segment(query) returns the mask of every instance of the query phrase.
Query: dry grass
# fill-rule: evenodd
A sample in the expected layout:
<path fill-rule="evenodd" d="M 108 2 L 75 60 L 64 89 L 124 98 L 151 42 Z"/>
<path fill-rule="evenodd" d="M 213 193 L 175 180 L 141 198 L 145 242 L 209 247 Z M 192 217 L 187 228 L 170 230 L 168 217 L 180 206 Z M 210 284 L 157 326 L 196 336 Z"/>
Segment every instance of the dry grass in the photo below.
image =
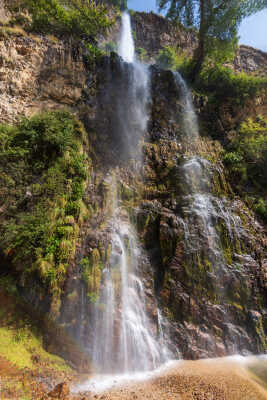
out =
<path fill-rule="evenodd" d="M 21 27 L 17 26 L 11 27 L 4 26 L 0 27 L 0 38 L 7 38 L 11 36 L 15 36 L 17 37 L 22 36 L 26 37 L 27 35 L 27 34 Z"/>

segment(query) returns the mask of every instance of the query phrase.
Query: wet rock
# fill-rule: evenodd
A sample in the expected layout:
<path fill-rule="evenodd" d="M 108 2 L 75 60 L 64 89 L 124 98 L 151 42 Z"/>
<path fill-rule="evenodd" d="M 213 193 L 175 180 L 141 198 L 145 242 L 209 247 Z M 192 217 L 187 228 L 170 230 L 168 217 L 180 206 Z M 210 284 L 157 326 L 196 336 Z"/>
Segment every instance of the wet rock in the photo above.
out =
<path fill-rule="evenodd" d="M 48 395 L 50 399 L 65 400 L 69 400 L 70 393 L 69 384 L 65 382 L 58 384 L 52 391 L 48 393 Z"/>

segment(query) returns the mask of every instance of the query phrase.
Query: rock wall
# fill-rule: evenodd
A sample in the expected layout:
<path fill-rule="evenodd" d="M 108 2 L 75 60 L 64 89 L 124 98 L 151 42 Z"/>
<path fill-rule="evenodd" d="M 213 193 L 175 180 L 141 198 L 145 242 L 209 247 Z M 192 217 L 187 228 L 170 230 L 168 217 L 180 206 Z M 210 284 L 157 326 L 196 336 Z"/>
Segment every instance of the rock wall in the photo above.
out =
<path fill-rule="evenodd" d="M 184 142 L 184 132 L 182 126 L 183 107 L 181 90 L 176 84 L 172 73 L 151 67 L 152 87 L 152 105 L 148 130 L 143 146 L 144 163 L 141 176 L 129 162 L 125 164 L 119 156 L 118 141 L 112 125 L 112 115 L 114 111 L 114 93 L 111 89 L 114 77 L 119 77 L 122 66 L 120 60 L 114 55 L 110 58 L 104 58 L 98 66 L 94 89 L 97 94 L 96 110 L 85 115 L 86 126 L 90 127 L 92 143 L 100 162 L 94 170 L 95 178 L 88 191 L 88 201 L 94 201 L 94 214 L 82 239 L 82 252 L 78 252 L 75 266 L 66 286 L 62 311 L 62 319 L 70 331 L 84 343 L 92 340 L 91 320 L 94 306 L 85 295 L 89 289 L 82 281 L 79 264 L 84 256 L 93 259 L 94 252 L 100 254 L 99 260 L 95 263 L 94 272 L 99 288 L 101 284 L 101 270 L 107 262 L 105 250 L 110 245 L 109 212 L 109 194 L 112 189 L 110 177 L 114 168 L 119 179 L 118 191 L 121 205 L 129 215 L 136 228 L 143 250 L 138 262 L 143 273 L 150 319 L 156 325 L 156 306 L 154 300 L 154 291 L 165 317 L 166 327 L 171 333 L 171 347 L 175 344 L 184 358 L 192 358 L 264 352 L 265 345 L 266 304 L 264 298 L 264 290 L 266 272 L 264 227 L 257 222 L 240 198 L 235 197 L 226 179 L 220 159 L 222 148 L 218 143 L 207 138 L 201 139 L 198 145 L 196 164 L 204 173 L 195 180 L 201 182 L 206 191 L 205 200 L 202 211 L 194 208 L 194 191 L 187 184 L 185 169 L 186 162 L 192 158 L 192 152 Z M 83 319 L 77 318 L 78 311 L 84 308 Z M 89 94 L 85 103 L 95 103 Z M 80 295 L 73 296 L 74 291 Z"/>
<path fill-rule="evenodd" d="M 75 112 L 78 102 L 82 95 L 82 91 L 85 86 L 86 76 L 85 68 L 82 61 L 82 57 L 70 43 L 59 42 L 55 37 L 47 38 L 35 36 L 28 36 L 22 31 L 11 28 L 7 32 L 6 36 L 2 36 L 0 42 L 0 91 L 1 95 L 0 114 L 1 122 L 10 122 L 16 120 L 19 116 L 24 115 L 29 116 L 42 110 L 51 110 L 61 108 L 68 108 Z"/>
<path fill-rule="evenodd" d="M 92 273 L 97 285 L 101 285 L 101 272 L 107 260 L 110 235 L 107 223 L 110 210 L 110 176 L 116 166 L 120 178 L 119 191 L 122 204 L 136 227 L 143 249 L 139 261 L 146 284 L 146 294 L 151 321 L 156 326 L 155 316 L 156 312 L 154 290 L 170 328 L 172 342 L 178 347 L 183 357 L 192 358 L 230 354 L 238 352 L 263 352 L 265 347 L 266 305 L 264 295 L 266 272 L 266 261 L 264 251 L 266 240 L 264 229 L 239 198 L 235 198 L 225 176 L 220 160 L 221 146 L 216 142 L 207 138 L 200 141 L 197 156 L 201 159 L 208 158 L 207 172 L 210 176 L 210 193 L 214 210 L 211 214 L 216 235 L 220 236 L 223 262 L 218 266 L 210 251 L 210 236 L 204 234 L 202 220 L 190 210 L 190 203 L 185 204 L 185 189 L 183 167 L 190 152 L 183 142 L 183 134 L 181 121 L 183 110 L 181 91 L 176 85 L 172 73 L 151 67 L 152 93 L 149 127 L 143 144 L 144 164 L 141 177 L 130 164 L 123 163 L 118 156 L 120 152 L 112 123 L 114 108 L 112 81 L 121 74 L 121 61 L 116 55 L 100 58 L 96 64 L 89 62 L 84 52 L 70 43 L 57 42 L 54 38 L 31 37 L 20 32 L 11 31 L 13 36 L 1 37 L 0 43 L 1 111 L 0 116 L 1 122 L 13 122 L 21 115 L 31 115 L 41 110 L 65 108 L 78 115 L 87 129 L 91 150 L 94 155 L 93 166 L 83 202 L 92 210 L 90 218 L 83 223 L 77 243 L 75 257 L 68 270 L 68 275 L 63 289 L 61 310 L 57 322 L 83 344 L 92 335 L 91 322 L 93 306 L 90 296 L 91 290 L 82 277 L 81 260 L 86 257 L 93 261 Z M 195 43 L 193 35 L 153 14 L 137 14 L 134 21 L 138 47 L 146 47 L 151 58 L 163 47 L 175 43 L 177 34 L 182 48 L 192 53 Z M 190 234 L 201 242 L 201 248 L 192 253 L 187 243 L 185 226 L 193 226 Z M 246 54 L 252 54 L 256 66 L 265 61 L 265 54 L 245 48 Z M 238 68 L 252 63 L 240 52 Z M 240 229 L 231 236 L 230 232 L 236 220 Z M 233 118 L 239 110 L 232 110 Z M 40 305 L 41 299 L 35 300 Z"/>
<path fill-rule="evenodd" d="M 253 48 L 249 46 L 241 45 L 239 48 L 237 55 L 234 61 L 234 66 L 237 71 L 244 71 L 248 73 L 252 73 L 257 71 L 257 74 L 265 75 L 267 71 L 267 53 Z"/>
<path fill-rule="evenodd" d="M 165 18 L 151 12 L 149 13 L 134 13 L 132 18 L 133 28 L 136 38 L 136 47 L 144 48 L 151 59 L 155 58 L 162 49 L 167 46 L 175 47 L 182 52 L 186 52 L 188 55 L 192 55 L 193 52 L 197 45 L 196 35 L 193 31 L 185 30 L 181 24 L 169 21 Z"/>

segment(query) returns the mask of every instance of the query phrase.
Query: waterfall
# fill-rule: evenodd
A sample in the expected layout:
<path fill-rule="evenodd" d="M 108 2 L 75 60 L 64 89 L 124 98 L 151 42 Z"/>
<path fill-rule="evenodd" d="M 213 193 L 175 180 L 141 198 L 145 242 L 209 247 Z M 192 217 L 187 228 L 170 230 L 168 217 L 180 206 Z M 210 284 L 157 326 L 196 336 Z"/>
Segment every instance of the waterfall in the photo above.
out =
<path fill-rule="evenodd" d="M 133 63 L 135 60 L 135 49 L 133 37 L 132 33 L 130 17 L 128 13 L 127 12 L 123 12 L 122 17 L 122 22 L 120 38 L 118 50 L 119 55 L 120 55 L 125 62 L 129 63 Z"/>
<path fill-rule="evenodd" d="M 146 314 L 146 298 L 144 285 L 139 277 L 140 273 L 138 266 L 138 261 L 141 250 L 133 228 L 125 217 L 120 215 L 121 211 L 119 207 L 114 211 L 114 215 L 110 222 L 110 228 L 112 232 L 112 248 L 109 262 L 102 274 L 101 294 L 96 306 L 93 358 L 94 364 L 100 372 L 117 372 L 144 371 L 153 369 L 169 359 L 170 353 L 164 342 L 164 335 L 162 327 L 162 316 L 158 310 L 158 333 L 154 331 L 153 326 Z"/>
<path fill-rule="evenodd" d="M 183 180 L 183 196 L 181 209 L 183 221 L 187 261 L 193 265 L 199 263 L 199 258 L 205 254 L 205 268 L 209 269 L 208 274 L 212 278 L 216 293 L 219 297 L 221 302 L 225 302 L 225 292 L 222 276 L 228 273 L 227 260 L 224 253 L 222 241 L 218 226 L 223 225 L 232 243 L 239 242 L 240 234 L 242 227 L 237 217 L 230 212 L 226 199 L 217 198 L 212 193 L 212 178 L 215 172 L 214 167 L 208 160 L 195 155 L 186 158 L 180 169 L 181 176 Z M 184 108 L 181 122 L 183 127 L 184 141 L 189 148 L 191 153 L 196 152 L 199 139 L 198 119 L 193 106 L 192 96 L 185 82 L 179 73 L 175 71 L 174 75 L 175 81 L 180 91 Z M 199 269 L 198 264 L 195 269 Z"/>
<path fill-rule="evenodd" d="M 162 316 L 158 310 L 156 322 L 147 317 L 146 302 L 146 290 L 142 282 L 138 263 L 142 249 L 137 240 L 134 229 L 131 225 L 127 214 L 120 206 L 120 200 L 117 194 L 117 184 L 116 177 L 113 183 L 113 211 L 109 223 L 109 229 L 111 233 L 111 252 L 109 260 L 102 273 L 99 298 L 95 304 L 93 358 L 94 366 L 102 373 L 145 371 L 154 369 L 170 358 L 170 353 L 164 341 L 164 334 L 162 326 Z M 122 23 L 119 47 L 119 53 L 123 60 L 122 65 L 122 77 L 124 90 L 118 100 L 116 129 L 120 130 L 123 139 L 125 156 L 140 158 L 137 150 L 138 143 L 146 131 L 148 118 L 149 86 L 149 75 L 148 68 L 135 60 L 135 52 L 129 15 L 125 12 L 122 16 Z"/>
<path fill-rule="evenodd" d="M 182 95 L 182 99 L 184 104 L 183 121 L 183 129 L 185 134 L 187 138 L 191 143 L 199 138 L 199 133 L 198 120 L 193 104 L 192 95 L 185 82 L 179 72 L 174 72 L 174 77 L 177 85 L 180 89 Z"/>
<path fill-rule="evenodd" d="M 140 162 L 141 156 L 139 149 L 139 144 L 146 131 L 148 119 L 148 109 L 150 98 L 150 75 L 148 66 L 145 65 L 136 60 L 134 43 L 132 33 L 129 13 L 124 12 L 122 16 L 119 46 L 119 54 L 122 60 L 120 75 L 115 84 L 117 87 L 115 89 L 118 94 L 115 100 L 116 106 L 116 112 L 113 116 L 113 124 L 115 128 L 114 136 L 116 135 L 118 152 L 121 159 L 135 159 Z"/>

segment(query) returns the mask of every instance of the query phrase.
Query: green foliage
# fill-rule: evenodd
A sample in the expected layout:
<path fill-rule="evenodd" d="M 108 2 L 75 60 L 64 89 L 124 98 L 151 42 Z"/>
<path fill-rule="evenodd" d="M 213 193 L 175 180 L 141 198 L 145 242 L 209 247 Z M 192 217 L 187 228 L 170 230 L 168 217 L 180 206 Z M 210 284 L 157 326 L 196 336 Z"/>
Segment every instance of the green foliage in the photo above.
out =
<path fill-rule="evenodd" d="M 140 61 L 144 62 L 147 61 L 147 51 L 143 48 L 139 47 L 141 48 L 137 48 L 136 51 L 137 55 L 138 53 L 138 59 L 139 57 Z"/>
<path fill-rule="evenodd" d="M 112 5 L 118 7 L 123 10 L 126 9 L 127 9 L 127 0 L 104 0 L 105 3 L 109 5 Z"/>
<path fill-rule="evenodd" d="M 236 36 L 231 40 L 223 40 L 212 37 L 209 37 L 206 46 L 207 51 L 205 60 L 204 65 L 208 65 L 212 66 L 217 65 L 221 65 L 224 63 L 231 62 L 234 60 L 238 46 L 238 37 Z"/>
<path fill-rule="evenodd" d="M 87 287 L 89 298 L 91 295 L 91 301 L 94 295 L 98 296 L 99 289 L 102 275 L 103 263 L 100 256 L 99 250 L 96 247 L 89 256 L 82 259 L 80 263 L 81 268 L 82 278 Z"/>
<path fill-rule="evenodd" d="M 226 2 L 219 0 L 187 0 L 183 1 L 173 0 L 157 0 L 158 6 L 160 11 L 165 10 L 168 18 L 174 19 L 178 19 L 183 23 L 186 28 L 197 28 L 199 42 L 194 55 L 194 66 L 192 73 L 194 78 L 198 75 L 207 56 L 211 57 L 211 55 L 215 56 L 219 54 L 220 57 L 224 53 L 225 45 L 230 48 L 235 45 L 237 36 L 238 28 L 243 18 L 256 12 L 266 7 L 266 1 L 262 0 L 246 0 L 242 1 L 236 0 L 230 0 Z"/>
<path fill-rule="evenodd" d="M 22 320 L 22 314 L 17 312 L 18 306 L 12 309 L 9 307 L 5 321 L 1 320 L 0 337 L 0 355 L 19 368 L 27 368 L 31 370 L 37 370 L 41 364 L 53 370 L 64 371 L 71 371 L 70 367 L 66 364 L 64 360 L 57 356 L 48 353 L 43 346 L 43 339 L 38 330 L 37 327 L 29 324 L 26 319 Z M 33 355 L 37 355 L 41 363 L 37 364 L 34 361 Z M 25 319 L 25 310 L 23 316 Z"/>
<path fill-rule="evenodd" d="M 267 222 L 267 201 L 261 198 L 259 198 L 254 207 L 255 211 Z"/>
<path fill-rule="evenodd" d="M 99 298 L 98 294 L 94 292 L 90 292 L 92 293 L 88 293 L 87 296 L 90 302 L 90 303 L 95 304 L 96 304 Z"/>
<path fill-rule="evenodd" d="M 194 88 L 199 92 L 208 95 L 212 104 L 220 104 L 227 101 L 227 99 L 231 99 L 231 104 L 243 105 L 246 100 L 253 98 L 263 89 L 267 87 L 267 78 L 252 76 L 245 73 L 240 73 L 236 74 L 231 68 L 219 65 L 210 66 L 206 65 L 201 72 L 194 84 Z"/>
<path fill-rule="evenodd" d="M 16 296 L 18 295 L 18 292 L 15 281 L 14 280 L 11 276 L 0 276 L 0 287 L 3 291 L 3 288 L 9 295 Z"/>
<path fill-rule="evenodd" d="M 77 222 L 80 214 L 81 203 L 88 174 L 88 158 L 82 151 L 82 144 L 86 139 L 82 126 L 66 111 L 57 112 L 49 112 L 35 116 L 30 119 L 24 118 L 16 126 L 0 125 L 0 191 L 2 202 L 3 217 L 0 229 L 2 240 L 0 244 L 0 249 L 12 262 L 15 268 L 23 271 L 23 276 L 34 273 L 38 275 L 42 282 L 47 283 L 52 293 L 57 292 L 64 279 L 66 268 L 73 253 L 78 232 Z"/>
<path fill-rule="evenodd" d="M 105 44 L 105 49 L 104 49 L 106 53 L 116 52 L 117 50 L 117 45 L 114 41 L 110 41 Z"/>
<path fill-rule="evenodd" d="M 166 46 L 165 48 L 160 51 L 156 59 L 156 63 L 162 68 L 164 69 L 177 70 L 182 70 L 186 69 L 190 62 L 190 58 L 186 57 L 186 55 L 180 52 L 176 47 Z"/>
<path fill-rule="evenodd" d="M 20 8 L 28 10 L 32 17 L 31 30 L 42 33 L 45 32 L 50 32 L 61 35 L 69 35 L 77 39 L 87 42 L 94 42 L 95 38 L 99 33 L 104 34 L 113 22 L 107 17 L 107 7 L 94 1 L 86 0 L 23 0 L 19 6 Z"/>
<path fill-rule="evenodd" d="M 227 151 L 224 155 L 224 163 L 230 171 L 232 180 L 233 180 L 239 184 L 248 184 L 253 187 L 257 188 L 258 191 L 263 191 L 266 187 L 267 175 L 267 120 L 261 116 L 257 116 L 256 120 L 248 119 L 246 122 L 242 123 L 240 128 L 236 135 L 232 140 Z M 254 205 L 254 208 L 256 212 L 266 219 L 267 215 L 266 201 L 261 198 L 259 198 Z"/>

